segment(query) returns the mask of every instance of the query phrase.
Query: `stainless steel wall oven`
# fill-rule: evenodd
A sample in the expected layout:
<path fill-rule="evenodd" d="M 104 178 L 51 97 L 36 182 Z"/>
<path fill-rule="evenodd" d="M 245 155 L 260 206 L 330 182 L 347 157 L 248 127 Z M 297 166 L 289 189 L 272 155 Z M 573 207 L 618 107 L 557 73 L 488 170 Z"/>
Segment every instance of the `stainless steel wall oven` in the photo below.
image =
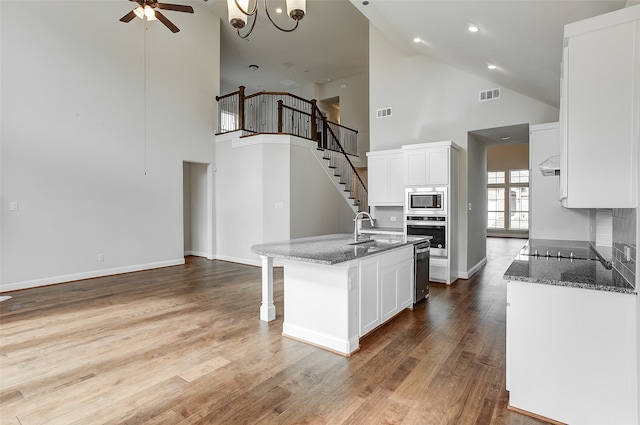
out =
<path fill-rule="evenodd" d="M 409 215 L 405 217 L 406 234 L 409 236 L 431 236 L 430 247 L 430 255 L 444 257 L 448 256 L 447 249 L 447 216 L 413 216 Z"/>

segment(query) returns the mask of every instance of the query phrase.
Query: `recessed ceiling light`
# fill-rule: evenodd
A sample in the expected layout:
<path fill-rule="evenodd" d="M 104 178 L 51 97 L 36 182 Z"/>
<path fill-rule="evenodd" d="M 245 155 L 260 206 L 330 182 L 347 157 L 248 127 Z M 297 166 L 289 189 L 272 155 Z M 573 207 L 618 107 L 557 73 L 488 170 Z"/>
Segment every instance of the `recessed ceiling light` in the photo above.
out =
<path fill-rule="evenodd" d="M 259 66 L 254 64 L 252 64 L 248 66 L 251 71 L 255 71 L 259 69 Z"/>
<path fill-rule="evenodd" d="M 275 9 L 276 13 L 281 14 L 283 10 L 283 9 L 279 7 Z"/>
<path fill-rule="evenodd" d="M 499 67 L 497 65 L 493 64 L 489 64 L 488 63 L 487 68 L 491 70 L 495 70 Z"/>
<path fill-rule="evenodd" d="M 469 24 L 468 27 L 468 31 L 474 33 L 476 33 L 480 31 L 480 29 L 477 25 L 473 24 Z"/>
<path fill-rule="evenodd" d="M 509 136 L 503 136 L 499 138 L 504 141 L 510 140 L 511 137 Z"/>
<path fill-rule="evenodd" d="M 422 42 L 422 39 L 418 37 L 415 37 L 413 40 L 414 43 L 418 43 Z"/>

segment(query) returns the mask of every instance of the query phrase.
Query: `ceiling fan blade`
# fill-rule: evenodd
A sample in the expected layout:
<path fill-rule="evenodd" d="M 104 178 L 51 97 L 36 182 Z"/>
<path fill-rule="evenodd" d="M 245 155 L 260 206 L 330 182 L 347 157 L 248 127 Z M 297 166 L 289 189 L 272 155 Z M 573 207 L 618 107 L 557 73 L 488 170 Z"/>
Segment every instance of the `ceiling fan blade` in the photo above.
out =
<path fill-rule="evenodd" d="M 127 23 L 134 19 L 136 16 L 136 15 L 133 10 L 131 11 L 120 19 L 120 21 Z"/>
<path fill-rule="evenodd" d="M 180 29 L 176 26 L 168 19 L 161 13 L 159 11 L 155 11 L 155 15 L 157 19 L 163 23 L 166 27 L 174 33 L 176 33 L 180 31 Z"/>
<path fill-rule="evenodd" d="M 190 13 L 194 13 L 194 10 L 192 6 L 182 5 L 171 4 L 157 3 L 156 6 L 161 9 L 166 10 L 176 11 Z"/>

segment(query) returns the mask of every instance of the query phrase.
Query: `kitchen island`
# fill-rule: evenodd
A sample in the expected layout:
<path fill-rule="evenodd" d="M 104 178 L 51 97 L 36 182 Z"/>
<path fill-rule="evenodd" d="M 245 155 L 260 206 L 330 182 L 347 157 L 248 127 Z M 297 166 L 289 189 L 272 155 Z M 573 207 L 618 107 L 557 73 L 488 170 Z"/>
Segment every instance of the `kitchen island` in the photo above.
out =
<path fill-rule="evenodd" d="M 423 242 L 426 238 L 391 235 L 362 237 L 356 242 L 351 234 L 335 234 L 256 245 L 251 248 L 252 252 L 259 254 L 262 260 L 262 305 L 260 311 L 260 320 L 269 321 L 275 319 L 275 307 L 273 303 L 273 258 L 282 259 L 284 268 L 284 312 L 283 335 L 318 346 L 343 355 L 350 355 L 359 348 L 359 339 L 412 304 L 414 243 Z"/>
<path fill-rule="evenodd" d="M 586 242 L 573 241 L 530 240 L 522 249 L 503 276 L 507 281 L 506 388 L 509 392 L 509 405 L 511 409 L 565 423 L 597 424 L 610 423 L 633 423 L 635 404 L 635 340 L 628 335 L 636 335 L 636 289 Z"/>

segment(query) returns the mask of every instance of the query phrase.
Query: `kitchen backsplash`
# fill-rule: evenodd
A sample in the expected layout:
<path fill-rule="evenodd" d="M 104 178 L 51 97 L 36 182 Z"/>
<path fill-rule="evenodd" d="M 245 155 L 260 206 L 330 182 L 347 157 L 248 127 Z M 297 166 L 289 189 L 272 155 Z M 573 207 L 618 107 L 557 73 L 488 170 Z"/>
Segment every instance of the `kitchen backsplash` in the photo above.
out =
<path fill-rule="evenodd" d="M 612 257 L 613 267 L 635 287 L 636 285 L 636 256 L 637 248 L 636 243 L 637 221 L 637 209 L 633 208 L 612 209 Z"/>
<path fill-rule="evenodd" d="M 374 211 L 372 211 L 375 218 L 377 227 L 392 227 L 403 228 L 403 206 L 376 206 Z M 395 217 L 395 221 L 391 221 L 393 217 Z"/>

